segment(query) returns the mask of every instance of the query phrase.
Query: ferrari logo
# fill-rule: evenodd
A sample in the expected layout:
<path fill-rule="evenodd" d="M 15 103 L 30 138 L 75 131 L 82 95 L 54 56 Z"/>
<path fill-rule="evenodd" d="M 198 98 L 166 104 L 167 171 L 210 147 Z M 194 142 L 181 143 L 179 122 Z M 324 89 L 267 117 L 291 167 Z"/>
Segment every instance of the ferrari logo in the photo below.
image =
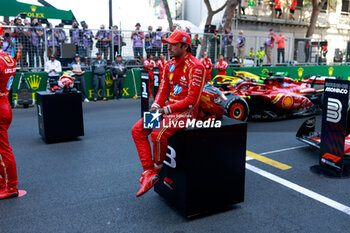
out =
<path fill-rule="evenodd" d="M 301 78 L 303 74 L 304 69 L 300 67 L 297 71 L 298 71 L 298 76 Z"/>
<path fill-rule="evenodd" d="M 173 76 L 173 73 L 169 74 L 169 80 L 172 80 Z"/>
<path fill-rule="evenodd" d="M 112 80 L 111 75 L 112 74 L 108 73 L 106 75 L 106 82 L 107 86 L 111 86 L 113 83 L 113 78 Z"/>
<path fill-rule="evenodd" d="M 333 74 L 334 68 L 333 67 L 329 67 L 328 72 L 329 70 L 329 76 L 332 76 Z"/>
<path fill-rule="evenodd" d="M 183 72 L 185 73 L 187 69 L 187 66 L 184 66 Z"/>

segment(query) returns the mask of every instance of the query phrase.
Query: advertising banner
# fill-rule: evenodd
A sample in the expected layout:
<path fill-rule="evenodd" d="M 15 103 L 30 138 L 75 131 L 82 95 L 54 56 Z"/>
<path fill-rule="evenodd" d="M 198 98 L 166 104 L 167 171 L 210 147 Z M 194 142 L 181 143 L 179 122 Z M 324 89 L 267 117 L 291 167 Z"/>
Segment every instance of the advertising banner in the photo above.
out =
<path fill-rule="evenodd" d="M 345 80 L 334 80 L 326 79 L 325 85 L 323 106 L 322 121 L 321 139 L 320 154 L 320 166 L 328 168 L 341 175 L 343 171 L 344 155 L 344 148 L 347 124 L 347 114 L 349 95 L 349 81 Z"/>

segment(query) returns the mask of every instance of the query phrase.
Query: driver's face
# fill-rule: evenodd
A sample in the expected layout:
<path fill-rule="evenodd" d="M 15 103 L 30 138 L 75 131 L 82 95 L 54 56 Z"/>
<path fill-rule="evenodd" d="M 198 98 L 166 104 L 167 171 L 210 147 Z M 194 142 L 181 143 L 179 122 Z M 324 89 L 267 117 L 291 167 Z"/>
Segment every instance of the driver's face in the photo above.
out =
<path fill-rule="evenodd" d="M 179 43 L 175 43 L 177 44 L 169 44 L 168 50 L 171 57 L 177 57 L 183 54 L 184 53 L 184 49 L 185 51 L 186 49 L 184 45 L 181 49 L 181 44 Z"/>

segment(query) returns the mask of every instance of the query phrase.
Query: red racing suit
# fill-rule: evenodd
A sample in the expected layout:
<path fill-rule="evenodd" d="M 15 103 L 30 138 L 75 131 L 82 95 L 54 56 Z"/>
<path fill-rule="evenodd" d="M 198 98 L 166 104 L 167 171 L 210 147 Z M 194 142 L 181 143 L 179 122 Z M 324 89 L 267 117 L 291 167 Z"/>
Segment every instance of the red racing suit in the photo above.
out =
<path fill-rule="evenodd" d="M 154 75 L 153 70 L 156 66 L 156 64 L 154 60 L 153 60 L 148 59 L 144 60 L 144 69 L 147 70 L 148 70 L 149 76 L 149 91 L 151 98 L 152 96 L 152 87 L 154 84 Z"/>
<path fill-rule="evenodd" d="M 201 58 L 200 60 L 204 66 L 206 70 L 206 81 L 210 81 L 212 79 L 211 74 L 213 67 L 213 66 L 212 62 L 210 58 L 203 58 L 205 57 Z"/>
<path fill-rule="evenodd" d="M 172 59 L 166 63 L 160 87 L 152 107 L 164 108 L 165 112 L 159 129 L 143 129 L 143 117 L 132 127 L 132 134 L 144 171 L 151 169 L 155 166 L 161 166 L 165 158 L 167 150 L 167 140 L 170 137 L 181 128 L 177 123 L 176 127 L 174 123 L 184 122 L 189 118 L 194 118 L 197 116 L 198 112 L 200 97 L 205 83 L 205 70 L 201 62 L 189 53 L 187 53 L 184 57 L 178 60 Z M 151 134 L 151 140 L 153 143 L 154 160 L 153 162 L 150 143 L 148 139 L 148 134 Z"/>
<path fill-rule="evenodd" d="M 163 62 L 161 59 L 159 59 L 156 64 L 159 69 L 159 82 L 161 82 L 163 75 L 164 70 L 166 62 L 167 62 L 164 58 Z"/>
<path fill-rule="evenodd" d="M 218 71 L 218 75 L 226 75 L 226 69 L 228 65 L 227 61 L 223 60 L 224 61 L 218 61 L 215 66 L 215 67 Z"/>
<path fill-rule="evenodd" d="M 0 51 L 0 176 L 0 188 L 3 188 L 5 185 L 10 186 L 17 186 L 17 175 L 16 164 L 12 150 L 9 144 L 7 131 L 11 123 L 12 119 L 12 112 L 11 107 L 8 100 L 8 94 L 11 88 L 13 80 L 15 76 L 16 70 L 16 61 L 10 56 L 4 52 Z"/>

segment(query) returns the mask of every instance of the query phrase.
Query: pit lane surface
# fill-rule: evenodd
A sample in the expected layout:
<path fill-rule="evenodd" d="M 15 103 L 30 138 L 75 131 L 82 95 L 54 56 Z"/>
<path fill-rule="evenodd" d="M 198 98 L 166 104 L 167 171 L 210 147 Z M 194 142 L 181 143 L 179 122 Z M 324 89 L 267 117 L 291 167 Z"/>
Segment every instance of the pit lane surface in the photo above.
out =
<path fill-rule="evenodd" d="M 52 144 L 45 144 L 39 136 L 36 109 L 15 109 L 13 122 L 9 130 L 9 138 L 17 161 L 19 180 L 19 188 L 27 190 L 28 194 L 22 198 L 0 201 L 0 232 L 170 232 L 174 233 L 201 232 L 348 232 L 350 225 L 350 216 L 338 210 L 247 169 L 246 174 L 245 202 L 235 205 L 226 211 L 204 216 L 190 220 L 185 219 L 152 190 L 140 198 L 134 197 L 140 185 L 138 181 L 141 169 L 136 150 L 131 137 L 130 129 L 140 115 L 140 102 L 133 100 L 123 100 L 84 104 L 85 136 L 75 141 Z M 305 118 L 273 122 L 249 122 L 247 150 L 292 167 L 285 170 L 254 159 L 248 159 L 247 164 L 267 172 L 345 205 L 350 207 L 350 179 L 331 179 L 318 176 L 309 171 L 309 167 L 318 163 L 318 151 L 301 143 L 295 139 L 295 133 Z M 294 148 L 276 152 L 288 148 Z"/>

